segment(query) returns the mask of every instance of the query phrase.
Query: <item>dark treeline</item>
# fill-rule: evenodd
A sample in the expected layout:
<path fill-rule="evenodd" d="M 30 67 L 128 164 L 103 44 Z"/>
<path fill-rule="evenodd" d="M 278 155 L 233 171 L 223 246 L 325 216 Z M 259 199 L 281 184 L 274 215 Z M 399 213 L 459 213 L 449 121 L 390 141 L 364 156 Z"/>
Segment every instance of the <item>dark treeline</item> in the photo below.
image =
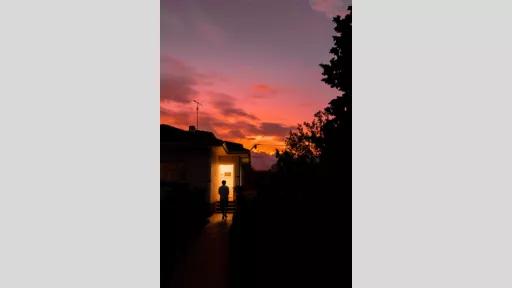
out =
<path fill-rule="evenodd" d="M 286 139 L 287 150 L 278 156 L 278 161 L 272 172 L 260 176 L 254 182 L 259 196 L 251 201 L 240 196 L 241 208 L 232 227 L 233 287 L 292 287 L 296 285 L 300 287 L 351 287 L 351 281 L 352 193 L 351 195 L 352 136 L 352 11 L 349 7 L 349 14 L 342 18 L 338 16 L 333 19 L 335 26 L 334 45 L 330 51 L 332 58 L 328 64 L 321 64 L 325 83 L 340 92 L 339 96 L 329 102 L 325 109 L 316 113 L 313 120 L 299 125 Z"/>

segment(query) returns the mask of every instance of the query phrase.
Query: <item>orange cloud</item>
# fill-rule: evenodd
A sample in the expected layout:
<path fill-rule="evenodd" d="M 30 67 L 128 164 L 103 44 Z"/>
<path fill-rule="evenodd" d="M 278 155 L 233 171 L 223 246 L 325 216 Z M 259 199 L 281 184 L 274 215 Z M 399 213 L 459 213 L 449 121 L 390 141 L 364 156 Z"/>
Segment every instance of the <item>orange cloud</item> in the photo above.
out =
<path fill-rule="evenodd" d="M 253 90 L 254 92 L 265 93 L 274 93 L 275 91 L 275 89 L 270 86 L 266 84 L 257 84 L 253 86 Z"/>
<path fill-rule="evenodd" d="M 251 96 L 258 98 L 270 97 L 282 91 L 272 85 L 260 82 L 251 86 L 242 85 L 227 79 L 206 74 L 200 73 L 184 62 L 171 57 L 162 57 L 161 64 L 161 83 L 160 124 L 168 124 L 186 130 L 191 125 L 196 125 L 196 110 L 192 100 L 197 99 L 204 105 L 200 107 L 199 118 L 199 130 L 213 132 L 219 139 L 241 143 L 248 149 L 257 144 L 264 144 L 257 147 L 256 151 L 273 154 L 276 148 L 282 150 L 285 138 L 293 127 L 289 126 L 282 117 L 267 116 L 268 109 L 266 105 L 253 103 L 249 100 L 243 101 L 243 97 L 236 97 L 229 95 L 243 95 L 249 92 Z"/>
<path fill-rule="evenodd" d="M 265 98 L 269 98 L 277 93 L 278 91 L 277 89 L 267 84 L 256 84 L 251 87 L 251 97 L 256 98 L 261 98 L 259 99 Z"/>
<path fill-rule="evenodd" d="M 259 143 L 259 145 L 255 151 L 270 153 L 274 153 L 276 149 L 282 150 L 284 147 L 284 139 L 293 127 L 284 124 L 273 122 L 265 122 L 235 119 L 237 120 L 231 120 L 220 115 L 205 111 L 199 114 L 199 130 L 212 131 L 219 139 L 237 142 L 242 144 L 248 149 Z M 160 112 L 160 123 L 167 124 L 183 129 L 188 129 L 188 126 L 196 124 L 195 111 L 192 109 L 184 110 L 183 106 L 181 109 L 173 108 L 169 108 L 166 104 L 162 102 Z"/>

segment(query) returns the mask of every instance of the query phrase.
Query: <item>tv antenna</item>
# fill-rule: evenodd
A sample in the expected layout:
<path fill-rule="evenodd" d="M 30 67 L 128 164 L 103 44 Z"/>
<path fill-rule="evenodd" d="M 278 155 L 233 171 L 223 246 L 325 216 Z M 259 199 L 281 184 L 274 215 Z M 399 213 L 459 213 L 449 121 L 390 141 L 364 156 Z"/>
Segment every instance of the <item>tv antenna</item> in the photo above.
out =
<path fill-rule="evenodd" d="M 192 101 L 195 103 L 196 103 L 196 129 L 199 130 L 198 121 L 199 106 L 201 106 L 203 105 L 199 102 L 195 100 Z"/>

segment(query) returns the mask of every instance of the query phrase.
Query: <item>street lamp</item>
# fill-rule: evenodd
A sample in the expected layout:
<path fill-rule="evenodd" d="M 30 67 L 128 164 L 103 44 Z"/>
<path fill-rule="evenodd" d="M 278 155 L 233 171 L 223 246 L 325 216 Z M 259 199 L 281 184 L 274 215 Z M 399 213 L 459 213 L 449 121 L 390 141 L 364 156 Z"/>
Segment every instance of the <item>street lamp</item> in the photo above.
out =
<path fill-rule="evenodd" d="M 253 145 L 249 150 L 251 151 L 259 146 L 263 146 L 261 145 L 268 146 L 280 146 L 278 147 L 287 146 L 283 144 L 273 144 L 261 143 L 257 143 Z"/>
<path fill-rule="evenodd" d="M 287 146 L 283 144 L 273 144 L 261 143 L 257 143 L 255 144 L 248 150 L 252 151 L 252 150 L 257 148 L 257 147 L 262 145 L 267 146 L 275 146 L 273 147 L 278 146 L 278 147 Z M 275 154 L 276 158 L 279 156 L 279 151 L 276 147 L 275 151 L 276 150 Z"/>

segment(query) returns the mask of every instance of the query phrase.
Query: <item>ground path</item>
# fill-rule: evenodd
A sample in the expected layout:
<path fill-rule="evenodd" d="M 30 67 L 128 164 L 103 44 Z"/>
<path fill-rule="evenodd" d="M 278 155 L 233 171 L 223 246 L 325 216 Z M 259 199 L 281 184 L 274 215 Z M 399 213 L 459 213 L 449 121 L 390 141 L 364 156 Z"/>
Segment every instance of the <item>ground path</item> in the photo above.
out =
<path fill-rule="evenodd" d="M 199 235 L 190 246 L 189 250 L 185 254 L 185 255 L 176 268 L 171 287 L 176 288 L 224 288 L 228 287 L 229 267 L 229 228 L 231 224 L 232 214 L 229 215 L 227 221 L 221 221 L 221 215 L 216 213 L 209 219 L 210 223 L 205 226 Z"/>

